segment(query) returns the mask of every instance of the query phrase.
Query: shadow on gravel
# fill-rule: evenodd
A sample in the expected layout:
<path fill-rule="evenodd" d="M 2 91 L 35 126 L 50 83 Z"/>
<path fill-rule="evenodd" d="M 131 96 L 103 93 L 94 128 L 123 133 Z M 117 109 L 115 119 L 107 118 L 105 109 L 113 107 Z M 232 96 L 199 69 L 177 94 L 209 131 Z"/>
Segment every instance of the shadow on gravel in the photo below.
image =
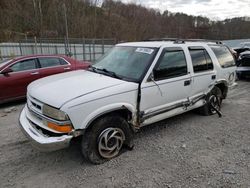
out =
<path fill-rule="evenodd" d="M 72 168 L 79 166 L 79 164 L 83 167 L 92 166 L 94 165 L 90 163 L 84 159 L 81 153 L 81 138 L 75 138 L 71 143 L 70 147 L 62 150 L 51 152 L 44 153 L 44 152 L 35 151 L 35 157 L 38 163 L 43 163 L 44 159 L 51 160 L 49 161 L 54 161 L 53 166 L 60 166 L 63 168 L 65 168 L 60 165 L 66 166 L 65 167 L 69 165 L 69 163 Z M 146 126 L 142 128 L 141 128 L 139 132 L 135 134 L 135 140 L 142 139 L 146 139 L 151 135 L 156 135 L 160 134 L 163 130 L 165 130 L 170 133 L 171 132 L 178 132 L 179 129 L 184 128 L 180 126 L 183 126 L 182 122 L 188 121 L 189 119 L 199 115 L 191 111 L 162 121 L 151 125 Z M 27 147 L 33 147 L 28 142 L 26 146 Z M 128 152 L 130 152 L 126 149 L 121 153 Z M 31 154 L 30 157 L 34 159 L 34 155 Z M 51 166 L 47 166 L 46 168 L 51 168 Z"/>
<path fill-rule="evenodd" d="M 250 78 L 240 78 L 242 79 L 237 79 L 236 82 L 250 82 Z"/>
<path fill-rule="evenodd" d="M 7 108 L 11 107 L 25 104 L 26 100 L 27 99 L 22 99 L 15 101 L 11 102 L 7 102 L 7 103 L 0 104 L 0 109 Z"/>
<path fill-rule="evenodd" d="M 83 167 L 94 166 L 90 163 L 84 159 L 81 153 L 81 138 L 76 138 L 72 140 L 70 147 L 62 150 L 51 152 L 41 152 L 32 147 L 29 141 L 27 140 L 17 145 L 22 146 L 18 149 L 22 150 L 23 156 L 22 154 L 21 159 L 26 159 L 26 165 L 32 165 L 33 161 L 36 164 L 41 164 L 42 168 L 48 170 L 52 168 L 61 168 L 63 169 L 69 166 L 72 168 L 79 167 L 80 164 L 82 168 Z M 141 128 L 140 132 L 135 134 L 135 140 L 147 139 L 147 136 L 160 134 L 164 129 L 168 132 L 177 132 L 182 123 L 195 116 L 196 116 L 194 112 L 189 112 L 184 114 L 164 120 L 160 122 L 150 125 Z M 121 153 L 129 152 L 126 148 Z"/>
<path fill-rule="evenodd" d="M 155 134 L 155 132 L 161 132 L 161 130 L 166 129 L 172 130 L 173 131 L 176 129 L 178 129 L 178 126 L 183 126 L 182 123 L 183 122 L 187 121 L 190 119 L 195 117 L 196 116 L 205 117 L 198 114 L 193 111 L 190 111 L 185 113 L 166 119 L 156 123 L 151 124 L 141 128 L 139 132 L 140 134 L 144 135 Z"/>

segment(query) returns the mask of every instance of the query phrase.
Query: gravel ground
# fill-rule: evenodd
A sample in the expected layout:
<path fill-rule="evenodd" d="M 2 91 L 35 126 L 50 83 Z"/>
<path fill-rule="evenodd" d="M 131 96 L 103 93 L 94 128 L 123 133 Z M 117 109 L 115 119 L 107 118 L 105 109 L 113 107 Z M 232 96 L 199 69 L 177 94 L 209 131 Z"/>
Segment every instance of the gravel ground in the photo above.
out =
<path fill-rule="evenodd" d="M 250 118 L 249 114 L 250 110 L 250 82 L 239 82 L 239 86 L 233 91 L 224 102 L 222 110 L 223 117 L 219 119 L 217 115 L 207 117 L 198 115 L 193 112 L 187 113 L 144 128 L 140 132 L 135 135 L 135 146 L 134 150 L 125 152 L 118 157 L 102 165 L 93 165 L 86 162 L 82 157 L 79 148 L 79 142 L 76 142 L 68 148 L 60 151 L 45 153 L 40 152 L 32 148 L 29 142 L 23 135 L 18 127 L 18 116 L 25 102 L 13 103 L 0 106 L 0 187 L 92 187 L 209 187 L 223 187 L 227 188 L 234 187 L 250 187 Z"/>

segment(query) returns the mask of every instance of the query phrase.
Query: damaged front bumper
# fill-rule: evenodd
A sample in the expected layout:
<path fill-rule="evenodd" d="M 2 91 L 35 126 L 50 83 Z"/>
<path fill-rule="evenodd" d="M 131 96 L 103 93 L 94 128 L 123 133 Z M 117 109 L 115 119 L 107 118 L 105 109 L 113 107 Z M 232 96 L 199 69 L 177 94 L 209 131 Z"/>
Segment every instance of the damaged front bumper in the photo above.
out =
<path fill-rule="evenodd" d="M 32 124 L 26 116 L 26 114 L 27 106 L 25 106 L 20 115 L 19 120 L 20 127 L 22 131 L 31 142 L 32 145 L 36 148 L 41 151 L 53 151 L 62 149 L 68 147 L 70 144 L 70 142 L 73 137 L 73 135 L 67 135 L 53 136 L 55 137 L 49 136 L 44 134 L 35 127 L 36 126 Z"/>

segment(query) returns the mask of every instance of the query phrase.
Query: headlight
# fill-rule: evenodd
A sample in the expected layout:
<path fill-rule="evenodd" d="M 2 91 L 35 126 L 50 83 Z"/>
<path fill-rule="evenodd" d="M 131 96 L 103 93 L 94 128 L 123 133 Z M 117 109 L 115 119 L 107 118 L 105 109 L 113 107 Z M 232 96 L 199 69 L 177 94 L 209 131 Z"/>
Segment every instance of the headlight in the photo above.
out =
<path fill-rule="evenodd" d="M 61 121 L 64 121 L 69 120 L 68 116 L 62 111 L 52 107 L 45 104 L 42 109 L 43 115 L 47 116 L 54 119 Z"/>

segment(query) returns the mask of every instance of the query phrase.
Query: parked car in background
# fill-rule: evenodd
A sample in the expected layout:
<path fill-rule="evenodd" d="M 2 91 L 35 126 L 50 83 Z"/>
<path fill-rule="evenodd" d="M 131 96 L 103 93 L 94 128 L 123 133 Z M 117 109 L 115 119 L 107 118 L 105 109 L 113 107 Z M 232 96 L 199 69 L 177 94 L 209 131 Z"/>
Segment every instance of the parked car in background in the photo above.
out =
<path fill-rule="evenodd" d="M 240 53 L 239 57 L 237 61 L 237 66 L 238 66 L 236 71 L 238 79 L 250 78 L 250 51 L 245 51 L 241 53 Z"/>
<path fill-rule="evenodd" d="M 250 51 L 250 48 L 246 47 L 241 47 L 243 48 L 233 48 L 233 50 L 237 52 L 238 55 L 241 55 L 239 54 L 246 51 Z"/>
<path fill-rule="evenodd" d="M 23 98 L 25 98 L 26 94 L 27 87 L 32 81 L 51 75 L 71 71 L 81 69 L 86 69 L 90 64 L 86 62 L 82 62 L 63 55 L 33 55 L 31 56 L 24 56 L 11 59 L 3 60 L 5 61 L 0 61 L 0 104 L 6 102 Z"/>

